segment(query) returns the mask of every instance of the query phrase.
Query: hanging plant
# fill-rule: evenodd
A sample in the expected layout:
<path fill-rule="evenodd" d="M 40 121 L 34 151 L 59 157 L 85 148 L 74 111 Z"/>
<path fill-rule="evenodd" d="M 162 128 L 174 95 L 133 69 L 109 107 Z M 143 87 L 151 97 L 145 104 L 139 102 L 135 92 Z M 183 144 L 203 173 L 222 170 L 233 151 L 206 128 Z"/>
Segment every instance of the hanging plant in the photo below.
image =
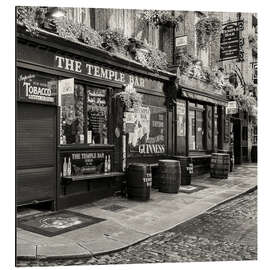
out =
<path fill-rule="evenodd" d="M 130 84 L 124 86 L 125 88 L 124 90 L 114 95 L 115 98 L 119 98 L 123 106 L 125 111 L 129 111 L 133 109 L 140 108 L 142 105 L 142 95 L 136 92 L 136 90 L 133 85 L 133 84 L 130 83 Z"/>
<path fill-rule="evenodd" d="M 80 36 L 80 40 L 81 40 L 85 43 L 92 47 L 102 48 L 102 44 L 103 40 L 99 33 L 90 27 L 87 26 L 83 24 L 82 23 L 80 29 L 81 33 Z"/>
<path fill-rule="evenodd" d="M 151 25 L 153 27 L 158 27 L 159 25 L 176 26 L 177 26 L 179 22 L 183 21 L 183 17 L 181 15 L 177 16 L 174 15 L 172 11 L 152 10 L 145 10 L 137 16 L 139 17 L 139 18 L 142 23 Z"/>
<path fill-rule="evenodd" d="M 56 30 L 59 36 L 66 39 L 74 41 L 80 41 L 92 47 L 94 47 L 101 48 L 102 40 L 102 38 L 97 31 L 96 31 L 90 27 L 89 27 L 84 24 L 80 24 L 72 21 L 66 18 L 58 18 L 60 19 L 55 19 L 54 22 L 56 26 Z"/>
<path fill-rule="evenodd" d="M 99 33 L 103 40 L 102 46 L 107 50 L 113 52 L 119 52 L 123 54 L 124 56 L 126 53 L 126 47 L 128 44 L 128 38 L 124 36 L 124 35 L 121 30 L 117 29 L 113 30 L 112 29 L 108 29 Z"/>
<path fill-rule="evenodd" d="M 47 13 L 48 8 L 44 8 L 28 6 L 20 6 L 16 8 L 16 18 L 17 24 L 22 25 L 26 28 L 26 31 L 30 33 L 32 35 L 38 35 L 38 31 L 37 31 L 40 25 L 44 23 L 45 18 L 45 14 Z"/>
<path fill-rule="evenodd" d="M 220 20 L 218 18 L 214 17 L 204 17 L 197 22 L 195 26 L 196 30 L 197 37 L 197 41 L 200 48 L 204 49 L 219 36 L 220 33 L 222 28 L 222 24 Z"/>
<path fill-rule="evenodd" d="M 166 53 L 163 52 L 155 48 L 148 45 L 145 45 L 144 48 L 136 48 L 135 50 L 136 52 L 135 56 L 135 60 L 139 62 L 144 66 L 150 69 L 155 70 L 162 69 L 166 69 L 168 64 L 167 57 Z"/>
<path fill-rule="evenodd" d="M 64 38 L 69 40 L 76 41 L 80 38 L 81 34 L 81 31 L 80 24 L 74 22 L 65 17 L 66 18 L 62 18 L 56 19 L 54 20 L 56 27 L 56 31 L 60 37 Z"/>

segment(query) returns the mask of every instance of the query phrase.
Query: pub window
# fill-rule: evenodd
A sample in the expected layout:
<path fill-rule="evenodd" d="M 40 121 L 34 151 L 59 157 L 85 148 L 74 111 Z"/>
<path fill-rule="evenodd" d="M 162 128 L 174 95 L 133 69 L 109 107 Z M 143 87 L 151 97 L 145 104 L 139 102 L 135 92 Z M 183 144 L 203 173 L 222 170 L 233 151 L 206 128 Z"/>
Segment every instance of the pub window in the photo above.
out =
<path fill-rule="evenodd" d="M 186 101 L 180 100 L 178 100 L 176 104 L 176 120 L 177 118 L 176 126 L 177 124 L 176 132 L 177 148 L 176 150 L 177 154 L 185 154 L 186 148 Z"/>
<path fill-rule="evenodd" d="M 62 99 L 61 106 L 61 124 L 60 137 L 61 135 L 60 144 L 79 144 L 84 143 L 84 89 L 83 85 L 75 84 L 74 90 L 74 94 L 67 95 Z"/>
<path fill-rule="evenodd" d="M 205 149 L 204 138 L 204 134 L 205 134 L 204 130 L 205 114 L 204 112 L 205 110 L 203 105 L 199 104 L 190 103 L 189 106 L 189 150 L 203 150 Z"/>
<path fill-rule="evenodd" d="M 107 115 L 108 111 L 106 95 L 106 90 L 104 89 L 95 88 L 91 87 L 87 87 L 87 143 L 92 144 L 107 144 L 108 142 Z"/>
<path fill-rule="evenodd" d="M 102 89 L 94 87 L 85 86 L 81 84 L 75 83 L 74 90 L 67 94 L 61 96 L 60 131 L 60 144 L 64 145 L 69 144 L 108 144 L 108 122 L 107 124 L 108 114 L 107 93 L 106 89 Z"/>

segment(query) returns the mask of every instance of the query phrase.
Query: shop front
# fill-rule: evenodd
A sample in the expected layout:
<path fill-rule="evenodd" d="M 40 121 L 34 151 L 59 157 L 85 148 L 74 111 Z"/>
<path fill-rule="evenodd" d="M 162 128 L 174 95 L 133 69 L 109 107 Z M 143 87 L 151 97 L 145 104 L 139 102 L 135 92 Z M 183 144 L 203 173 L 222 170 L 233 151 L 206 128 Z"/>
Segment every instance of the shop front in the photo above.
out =
<path fill-rule="evenodd" d="M 165 72 L 154 72 L 147 70 L 137 63 L 111 55 L 103 51 L 68 41 L 46 32 L 40 32 L 38 38 L 33 37 L 22 31 L 18 31 L 17 42 L 16 74 L 17 79 L 16 134 L 16 202 L 17 206 L 42 202 L 51 202 L 52 208 L 58 209 L 89 202 L 112 195 L 119 190 L 127 167 L 130 163 L 139 162 L 153 164 L 173 150 L 168 136 L 172 136 L 172 112 L 167 110 L 164 89 L 170 87 L 171 81 L 176 78 L 173 74 Z M 125 110 L 115 95 L 123 90 L 127 85 L 131 86 L 142 95 L 142 106 L 136 110 Z"/>
<path fill-rule="evenodd" d="M 226 130 L 225 112 L 226 100 L 225 93 L 211 91 L 206 89 L 192 88 L 185 85 L 179 85 L 179 89 L 178 98 L 176 103 L 175 118 L 176 118 L 175 125 L 175 154 L 176 158 L 180 159 L 183 178 L 187 178 L 188 180 L 183 179 L 183 181 L 190 182 L 191 176 L 197 176 L 210 171 L 210 167 L 211 153 L 216 152 L 220 149 L 223 149 L 225 144 L 229 139 Z"/>

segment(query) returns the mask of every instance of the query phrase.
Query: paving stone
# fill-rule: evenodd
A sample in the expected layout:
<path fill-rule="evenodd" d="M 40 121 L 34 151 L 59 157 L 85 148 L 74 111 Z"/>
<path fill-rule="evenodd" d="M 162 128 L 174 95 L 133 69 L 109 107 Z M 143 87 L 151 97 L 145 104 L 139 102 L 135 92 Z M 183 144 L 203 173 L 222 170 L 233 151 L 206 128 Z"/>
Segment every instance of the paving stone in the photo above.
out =
<path fill-rule="evenodd" d="M 17 257 L 25 258 L 24 257 L 31 259 L 36 258 L 36 245 L 27 243 L 17 243 Z"/>
<path fill-rule="evenodd" d="M 72 258 L 80 257 L 88 255 L 90 256 L 91 254 L 88 250 L 82 247 L 77 244 L 69 244 L 67 245 L 61 245 L 37 246 L 37 257 L 42 258 L 46 257 L 53 258 L 60 258 L 69 257 L 67 258 L 74 257 Z"/>
<path fill-rule="evenodd" d="M 83 242 L 85 241 L 80 242 L 81 246 L 85 247 L 88 250 L 93 254 L 105 253 L 109 251 L 113 251 L 121 249 L 125 247 L 126 247 L 126 243 L 124 243 L 118 240 L 113 239 L 106 237 L 105 237 L 89 242 Z"/>

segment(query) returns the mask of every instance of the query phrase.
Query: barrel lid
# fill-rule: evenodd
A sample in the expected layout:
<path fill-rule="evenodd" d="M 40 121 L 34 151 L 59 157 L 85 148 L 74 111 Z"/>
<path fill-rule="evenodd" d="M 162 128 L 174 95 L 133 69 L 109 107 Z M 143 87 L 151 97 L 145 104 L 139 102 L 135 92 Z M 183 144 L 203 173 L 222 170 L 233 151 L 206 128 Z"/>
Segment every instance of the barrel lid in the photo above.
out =
<path fill-rule="evenodd" d="M 141 163 L 137 162 L 139 163 L 130 163 L 129 166 L 143 167 L 150 165 L 146 163 Z"/>
<path fill-rule="evenodd" d="M 159 160 L 159 162 L 172 163 L 179 163 L 179 161 L 177 160 L 173 160 L 166 159 L 162 160 Z"/>

